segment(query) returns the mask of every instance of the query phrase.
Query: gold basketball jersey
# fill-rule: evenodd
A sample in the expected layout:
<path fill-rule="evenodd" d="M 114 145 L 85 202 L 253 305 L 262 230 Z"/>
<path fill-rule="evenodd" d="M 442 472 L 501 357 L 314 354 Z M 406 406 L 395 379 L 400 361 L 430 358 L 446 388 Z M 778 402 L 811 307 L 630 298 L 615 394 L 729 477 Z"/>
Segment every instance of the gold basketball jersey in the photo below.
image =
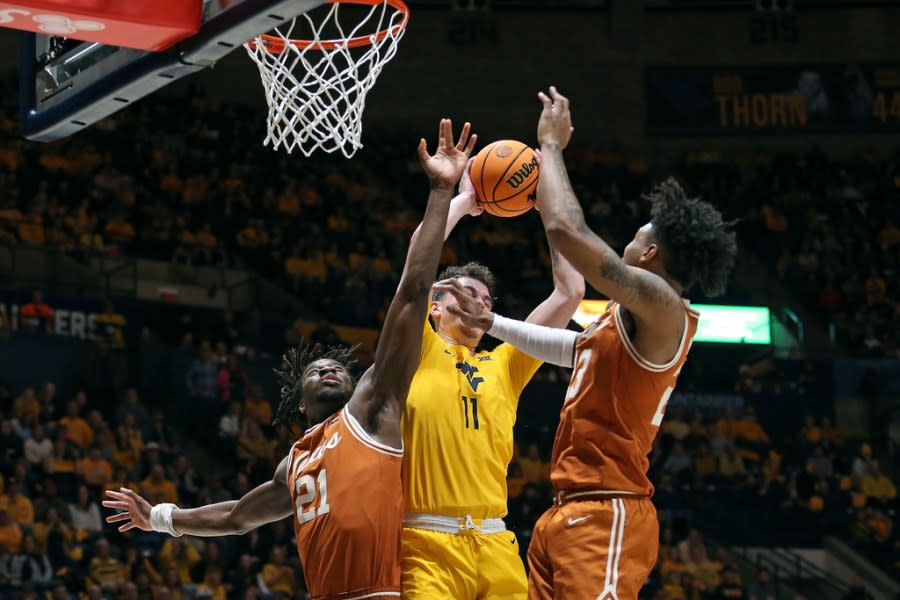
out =
<path fill-rule="evenodd" d="M 506 472 L 513 453 L 513 432 L 519 395 L 542 362 L 505 343 L 491 351 L 472 354 L 463 346 L 450 345 L 443 341 L 426 320 L 419 366 L 412 381 L 402 422 L 404 441 L 403 478 L 405 511 L 460 517 L 469 516 L 480 519 L 503 517 L 507 511 Z"/>

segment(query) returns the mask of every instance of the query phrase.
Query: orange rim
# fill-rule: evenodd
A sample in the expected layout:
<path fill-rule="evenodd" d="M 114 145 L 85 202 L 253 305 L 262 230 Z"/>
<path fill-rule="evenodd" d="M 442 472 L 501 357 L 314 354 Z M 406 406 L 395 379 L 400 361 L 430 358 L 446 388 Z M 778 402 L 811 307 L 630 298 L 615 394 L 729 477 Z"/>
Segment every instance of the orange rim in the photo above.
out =
<path fill-rule="evenodd" d="M 410 12 L 408 7 L 403 0 L 327 0 L 331 4 L 351 4 L 371 6 L 385 4 L 402 13 L 402 20 L 396 24 L 375 34 L 359 36 L 347 39 L 322 40 L 317 42 L 313 40 L 293 39 L 287 40 L 281 37 L 265 34 L 258 36 L 263 42 L 263 48 L 273 54 L 279 54 L 285 51 L 288 44 L 302 50 L 306 49 L 330 51 L 340 47 L 354 48 L 364 46 L 383 41 L 389 35 L 395 35 L 405 28 L 409 20 Z M 247 43 L 254 50 L 258 45 L 255 39 Z"/>

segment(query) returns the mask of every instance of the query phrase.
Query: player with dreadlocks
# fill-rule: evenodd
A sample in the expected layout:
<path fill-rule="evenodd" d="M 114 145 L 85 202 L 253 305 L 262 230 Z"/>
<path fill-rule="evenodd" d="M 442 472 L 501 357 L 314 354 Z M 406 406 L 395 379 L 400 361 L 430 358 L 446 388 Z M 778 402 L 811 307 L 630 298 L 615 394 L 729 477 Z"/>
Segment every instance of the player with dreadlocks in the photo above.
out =
<path fill-rule="evenodd" d="M 400 283 L 388 310 L 373 364 L 356 383 L 349 372 L 351 349 L 331 348 L 323 354 L 317 349 L 301 348 L 287 353 L 279 376 L 283 387 L 278 419 L 293 424 L 302 412 L 310 426 L 277 467 L 273 479 L 248 492 L 242 499 L 183 510 L 170 503 L 152 506 L 128 488 L 108 492 L 103 506 L 123 511 L 106 519 L 111 523 L 121 523 L 120 532 L 136 528 L 178 535 L 216 536 L 244 533 L 267 523 L 293 516 L 296 541 L 309 592 L 317 600 L 400 597 L 399 551 L 402 521 L 401 473 L 402 441 L 400 421 L 412 376 L 418 364 L 422 331 L 421 323 L 437 268 L 453 189 L 460 178 L 476 141 L 467 122 L 456 145 L 450 120 L 442 120 L 437 151 L 430 157 L 423 138 L 418 146 L 419 159 L 432 185 L 423 223 L 411 241 Z"/>
<path fill-rule="evenodd" d="M 620 257 L 586 225 L 584 215 L 568 179 L 562 153 L 572 134 L 568 100 L 551 87 L 550 96 L 539 94 L 544 107 L 537 130 L 543 158 L 537 200 L 547 233 L 552 243 L 597 291 L 611 299 L 606 312 L 582 333 L 542 327 L 494 315 L 451 278 L 435 285 L 434 290 L 451 292 L 459 301 L 452 309 L 467 326 L 480 328 L 542 360 L 574 369 L 560 417 L 551 464 L 554 504 L 536 523 L 528 551 L 530 600 L 567 599 L 635 600 L 658 555 L 658 519 L 650 497 L 654 489 L 647 476 L 648 456 L 696 330 L 699 316 L 681 295 L 696 284 L 710 297 L 723 292 L 736 256 L 735 234 L 711 204 L 687 196 L 672 178 L 650 192 L 651 221 L 640 228 Z"/>

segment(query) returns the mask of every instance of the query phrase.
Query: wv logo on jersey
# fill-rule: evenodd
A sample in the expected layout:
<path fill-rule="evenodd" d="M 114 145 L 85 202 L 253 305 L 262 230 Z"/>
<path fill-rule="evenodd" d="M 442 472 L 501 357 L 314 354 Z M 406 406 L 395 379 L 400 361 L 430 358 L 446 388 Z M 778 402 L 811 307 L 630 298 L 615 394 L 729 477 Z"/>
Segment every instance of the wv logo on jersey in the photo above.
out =
<path fill-rule="evenodd" d="M 478 385 L 485 380 L 481 377 L 476 377 L 479 369 L 464 362 L 460 362 L 456 364 L 456 368 L 460 370 L 466 377 L 470 386 L 473 391 L 477 391 Z"/>

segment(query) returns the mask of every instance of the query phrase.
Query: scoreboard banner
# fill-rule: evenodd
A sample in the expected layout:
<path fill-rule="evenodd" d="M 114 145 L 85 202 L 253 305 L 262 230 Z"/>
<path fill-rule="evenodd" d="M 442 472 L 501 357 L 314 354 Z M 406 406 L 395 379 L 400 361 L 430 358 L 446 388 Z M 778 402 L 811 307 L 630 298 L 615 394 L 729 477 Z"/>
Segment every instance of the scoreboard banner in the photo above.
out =
<path fill-rule="evenodd" d="M 648 133 L 651 137 L 745 135 L 759 134 L 900 133 L 900 63 L 884 64 L 848 64 L 831 64 L 704 67 L 649 67 L 647 74 L 647 111 Z"/>

